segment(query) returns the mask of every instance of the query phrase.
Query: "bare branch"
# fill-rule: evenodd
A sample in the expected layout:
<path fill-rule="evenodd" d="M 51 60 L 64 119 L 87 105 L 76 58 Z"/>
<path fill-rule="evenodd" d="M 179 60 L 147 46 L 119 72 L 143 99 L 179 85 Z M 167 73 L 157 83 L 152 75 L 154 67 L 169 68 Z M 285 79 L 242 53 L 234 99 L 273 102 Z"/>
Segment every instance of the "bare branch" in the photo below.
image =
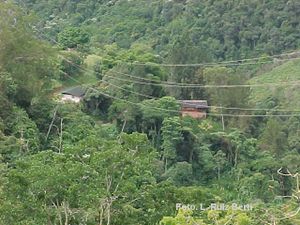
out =
<path fill-rule="evenodd" d="M 51 131 L 53 125 L 55 120 L 58 109 L 59 106 L 57 105 L 53 114 L 52 120 L 49 126 L 48 131 L 46 135 L 46 141 L 47 141 Z"/>

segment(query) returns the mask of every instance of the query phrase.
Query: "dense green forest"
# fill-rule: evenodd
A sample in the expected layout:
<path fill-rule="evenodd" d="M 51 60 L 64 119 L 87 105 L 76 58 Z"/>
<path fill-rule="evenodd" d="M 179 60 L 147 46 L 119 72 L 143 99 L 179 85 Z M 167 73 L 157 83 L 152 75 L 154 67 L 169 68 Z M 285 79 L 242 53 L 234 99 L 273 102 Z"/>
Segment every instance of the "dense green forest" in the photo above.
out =
<path fill-rule="evenodd" d="M 300 2 L 296 0 L 137 0 L 89 0 L 83 1 L 59 0 L 17 0 L 0 1 L 0 225 L 201 225 L 300 225 L 300 174 L 300 105 L 299 101 L 300 61 Z M 180 114 L 181 105 L 179 100 L 208 100 L 207 118 L 198 119 Z M 62 101 L 62 90 L 80 86 L 85 93 L 80 102 Z"/>

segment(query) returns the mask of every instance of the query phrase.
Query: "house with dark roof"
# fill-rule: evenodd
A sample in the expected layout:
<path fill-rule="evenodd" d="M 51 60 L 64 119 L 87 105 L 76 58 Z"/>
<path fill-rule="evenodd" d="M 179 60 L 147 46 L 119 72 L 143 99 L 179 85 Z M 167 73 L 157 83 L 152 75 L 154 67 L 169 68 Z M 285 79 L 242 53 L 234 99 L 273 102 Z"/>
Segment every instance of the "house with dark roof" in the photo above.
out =
<path fill-rule="evenodd" d="M 66 89 L 61 92 L 62 98 L 61 96 L 61 101 L 64 102 L 70 102 L 79 103 L 82 99 L 84 96 L 86 92 L 86 89 L 80 86 L 76 86 L 74 87 L 73 87 Z"/>
<path fill-rule="evenodd" d="M 181 105 L 181 114 L 183 117 L 188 116 L 192 117 L 196 119 L 201 119 L 206 118 L 207 113 L 208 105 L 206 100 L 179 100 L 179 101 Z"/>

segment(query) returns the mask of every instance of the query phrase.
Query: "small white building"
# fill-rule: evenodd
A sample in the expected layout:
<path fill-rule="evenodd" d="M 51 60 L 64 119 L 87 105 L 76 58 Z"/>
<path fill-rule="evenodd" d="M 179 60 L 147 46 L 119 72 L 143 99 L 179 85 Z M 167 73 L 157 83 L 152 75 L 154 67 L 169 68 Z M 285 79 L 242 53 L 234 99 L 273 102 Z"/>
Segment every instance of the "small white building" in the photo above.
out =
<path fill-rule="evenodd" d="M 61 92 L 62 98 L 61 96 L 61 101 L 64 102 L 70 102 L 79 103 L 81 101 L 85 94 L 86 90 L 80 86 L 75 86 L 77 87 L 72 87 L 64 90 Z"/>

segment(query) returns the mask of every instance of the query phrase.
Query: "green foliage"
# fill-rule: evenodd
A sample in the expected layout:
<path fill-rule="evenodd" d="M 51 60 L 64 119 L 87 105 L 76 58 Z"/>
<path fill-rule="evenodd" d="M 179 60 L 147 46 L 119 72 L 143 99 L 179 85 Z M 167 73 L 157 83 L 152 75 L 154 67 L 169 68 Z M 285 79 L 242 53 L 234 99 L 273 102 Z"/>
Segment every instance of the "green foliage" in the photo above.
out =
<path fill-rule="evenodd" d="M 164 118 L 175 116 L 179 115 L 179 104 L 176 99 L 172 97 L 167 96 L 159 99 L 155 99 L 145 100 L 141 103 L 141 108 L 143 117 L 142 118 L 142 130 L 147 132 L 151 139 L 152 139 L 155 146 L 159 146 L 161 141 L 161 129 Z"/>
<path fill-rule="evenodd" d="M 287 146 L 287 142 L 286 135 L 284 131 L 283 123 L 281 121 L 274 119 L 270 119 L 267 123 L 264 131 L 260 139 L 260 146 L 262 150 L 270 151 L 271 152 L 277 156 L 280 157 L 285 150 L 285 146 Z"/>
<path fill-rule="evenodd" d="M 0 133 L 0 162 L 11 163 L 12 163 L 17 159 L 23 155 L 22 147 L 21 143 L 16 137 L 12 136 L 5 136 L 1 131 Z"/>
<path fill-rule="evenodd" d="M 58 34 L 58 39 L 59 45 L 63 47 L 64 49 L 69 48 L 75 48 L 79 46 L 77 45 L 82 45 L 88 43 L 90 38 L 88 33 L 81 29 L 82 28 L 74 27 L 68 27 Z"/>
<path fill-rule="evenodd" d="M 284 108 L 288 110 L 297 108 L 298 110 L 299 106 L 297 87 L 292 87 L 288 88 L 282 87 L 270 88 L 262 87 L 260 88 L 255 88 L 251 91 L 250 98 L 251 103 L 260 106 L 264 108 Z M 294 61 L 284 63 L 264 73 L 259 76 L 252 78 L 250 81 L 251 84 L 268 83 L 272 83 L 291 82 L 299 80 L 300 76 L 299 70 L 300 66 L 299 60 L 292 60 Z"/>
<path fill-rule="evenodd" d="M 155 120 L 162 123 L 163 119 L 169 116 L 176 115 L 179 113 L 179 104 L 176 100 L 175 98 L 166 96 L 157 100 L 150 99 L 152 100 L 146 100 L 142 102 L 141 107 L 142 105 L 143 114 L 143 118 L 146 120 L 155 121 Z"/>
<path fill-rule="evenodd" d="M 252 177 L 246 177 L 244 178 L 239 182 L 240 186 L 239 191 L 241 195 L 242 198 L 246 199 L 257 198 L 261 199 L 265 201 L 270 201 L 274 199 L 279 186 L 279 182 L 274 180 L 270 180 L 267 176 L 261 173 L 255 173 L 250 176 Z"/>
<path fill-rule="evenodd" d="M 4 75 L 5 82 L 9 82 L 6 91 L 9 96 L 14 98 L 13 100 L 18 104 L 25 107 L 29 106 L 31 99 L 39 93 L 42 87 L 48 80 L 51 77 L 56 73 L 55 66 L 54 51 L 47 45 L 33 36 L 33 31 L 29 28 L 29 24 L 32 23 L 32 19 L 28 16 L 24 15 L 22 11 L 12 4 L 3 2 L 5 3 L 0 3 L 0 13 L 1 17 L 0 22 L 1 30 L 0 37 L 1 41 L 0 46 L 1 49 L 0 58 L 1 77 Z M 1 83 L 3 82 L 1 78 Z"/>
<path fill-rule="evenodd" d="M 233 212 L 231 211 L 224 215 L 225 214 L 220 211 L 208 211 L 207 216 L 208 217 L 204 219 L 196 218 L 198 217 L 193 217 L 193 211 L 185 210 L 180 209 L 177 214 L 176 217 L 164 217 L 160 222 L 161 225 L 186 225 L 190 224 L 191 225 L 195 224 L 204 225 L 208 225 L 212 224 L 217 225 L 227 224 L 238 225 L 253 225 L 252 220 L 246 213 L 238 212 Z"/>
<path fill-rule="evenodd" d="M 191 212 L 182 210 L 179 210 L 179 211 L 175 218 L 169 217 L 165 217 L 160 221 L 160 225 L 191 225 L 195 224 L 204 225 L 203 221 L 199 219 L 195 219 L 191 218 Z"/>
<path fill-rule="evenodd" d="M 39 98 L 35 98 L 32 102 L 28 110 L 28 114 L 30 118 L 34 121 L 38 128 L 40 132 L 45 133 L 48 131 L 49 125 L 51 123 L 52 115 L 53 117 L 53 112 L 52 112 L 55 108 L 55 103 L 51 100 L 49 100 L 47 96 L 40 96 Z"/>
<path fill-rule="evenodd" d="M 17 90 L 17 86 L 16 82 L 11 75 L 11 74 L 3 72 L 1 72 L 0 75 L 0 86 L 1 94 L 4 95 L 11 100 L 13 100 L 13 98 L 15 95 Z"/>
<path fill-rule="evenodd" d="M 89 0 L 84 3 L 67 0 L 63 2 L 53 0 L 49 1 L 44 0 L 37 2 L 30 0 L 24 0 L 25 5 L 29 8 L 35 10 L 44 22 L 43 26 L 47 34 L 54 36 L 59 32 L 70 27 L 83 27 L 92 34 L 92 46 L 115 43 L 122 48 L 128 48 L 135 43 L 149 43 L 161 56 L 166 56 L 175 45 L 177 49 L 184 48 L 190 48 L 186 52 L 197 52 L 203 55 L 205 51 L 216 59 L 232 59 L 248 57 L 265 53 L 274 54 L 299 47 L 298 35 L 299 21 L 297 21 L 299 5 L 297 1 L 291 1 L 287 4 L 287 0 L 267 0 L 263 2 L 257 0 L 250 2 L 233 2 L 225 0 L 221 1 L 173 1 L 169 2 L 163 1 L 150 1 L 146 0 L 136 1 L 103 1 Z"/>
<path fill-rule="evenodd" d="M 226 163 L 226 158 L 224 157 L 226 157 L 225 153 L 220 150 L 214 155 L 214 157 L 215 165 L 217 169 L 218 173 L 218 179 L 220 179 L 220 175 L 221 171 L 224 167 Z"/>
<path fill-rule="evenodd" d="M 107 115 L 109 111 L 110 106 L 111 108 L 112 101 L 111 99 L 101 94 L 101 93 L 91 89 L 89 89 L 85 95 L 83 102 L 83 104 L 84 110 L 88 112 L 93 115 L 99 115 L 103 118 L 105 118 L 105 115 Z"/>
<path fill-rule="evenodd" d="M 207 92 L 209 96 L 211 104 L 217 106 L 232 107 L 230 106 L 242 107 L 246 105 L 247 101 L 247 97 L 249 93 L 247 88 L 236 87 L 238 88 L 208 88 Z M 236 74 L 236 72 L 232 69 L 224 67 L 213 67 L 204 69 L 203 75 L 203 79 L 206 85 L 236 85 L 236 84 L 240 85 L 245 82 L 247 78 L 244 74 L 242 75 Z"/>
<path fill-rule="evenodd" d="M 106 221 L 111 217 L 117 224 L 127 213 L 131 216 L 142 213 L 143 209 L 136 203 L 134 199 L 139 198 L 140 194 L 155 184 L 155 180 L 151 175 L 152 162 L 155 156 L 155 154 L 147 142 L 146 136 L 140 134 L 122 135 L 122 144 L 115 141 L 106 141 L 102 140 L 103 146 L 99 149 L 90 150 L 88 154 L 85 150 L 80 147 L 83 143 L 77 147 L 69 147 L 65 149 L 66 153 L 62 154 L 47 151 L 19 160 L 15 168 L 10 171 L 8 176 L 10 180 L 6 190 L 10 190 L 10 199 L 14 202 L 16 206 L 21 204 L 25 208 L 21 209 L 21 213 L 15 219 L 16 222 L 24 222 L 23 217 L 26 213 L 26 208 L 35 212 L 29 217 L 35 218 L 36 223 L 41 223 L 48 213 L 50 216 L 47 221 L 57 222 L 61 215 L 64 221 L 72 221 L 76 224 L 85 218 L 85 222 L 94 224 Z M 98 143 L 89 142 L 89 138 L 85 138 L 85 144 L 90 148 L 97 147 Z M 100 220 L 95 212 L 103 210 L 106 212 L 104 217 Z M 74 218 L 70 216 L 72 211 L 77 211 L 80 213 Z M 132 212 L 125 211 L 128 207 L 133 208 Z M 59 211 L 64 208 L 68 210 L 63 213 Z M 4 217 L 4 221 L 9 221 L 9 217 Z M 93 214 L 88 213 L 93 209 Z M 22 201 L 25 199 L 31 200 L 29 201 Z M 11 210 L 17 210 L 17 207 Z M 12 197 L 19 195 L 20 197 Z M 140 216 L 136 215 L 136 219 Z M 42 177 L 46 179 L 39 179 Z"/>
<path fill-rule="evenodd" d="M 165 174 L 162 176 L 164 177 L 171 180 L 175 185 L 180 186 L 187 186 L 192 185 L 193 181 L 193 172 L 192 165 L 186 162 L 177 162 L 177 163 L 167 170 Z"/>
<path fill-rule="evenodd" d="M 162 124 L 162 134 L 163 140 L 162 147 L 164 151 L 163 152 L 163 156 L 165 163 L 165 170 L 166 170 L 173 164 L 175 159 L 176 159 L 176 153 L 177 145 L 183 140 L 182 129 L 180 119 L 179 117 L 174 117 L 172 118 L 165 118 Z"/>
<path fill-rule="evenodd" d="M 297 81 L 299 62 L 279 63 L 264 66 L 226 67 L 161 67 L 157 63 L 188 64 L 253 57 L 262 55 L 266 57 L 256 62 L 266 63 L 272 58 L 267 56 L 299 47 L 299 4 L 295 1 L 276 0 L 254 1 L 155 1 L 69 1 L 23 0 L 24 5 L 43 16 L 35 27 L 44 32 L 37 32 L 30 29 L 35 22 L 27 9 L 21 10 L 6 1 L 0 4 L 0 202 L 0 224 L 10 225 L 63 224 L 85 224 L 89 225 L 106 224 L 139 225 L 158 224 L 183 225 L 187 224 L 222 225 L 299 224 L 299 214 L 289 217 L 300 206 L 294 198 L 287 198 L 292 195 L 299 197 L 297 180 L 299 165 L 299 119 L 295 117 L 280 119 L 255 118 L 247 119 L 225 119 L 225 130 L 221 129 L 220 121 L 209 116 L 206 120 L 199 121 L 189 117 L 179 117 L 180 104 L 177 99 L 207 99 L 210 105 L 231 107 L 294 108 L 299 105 L 297 89 L 293 88 L 204 88 L 163 87 L 162 81 L 190 83 L 200 83 L 204 85 L 230 85 L 254 83 Z M 75 84 L 73 78 L 84 84 L 92 85 L 80 104 L 52 102 L 52 97 L 60 90 L 53 90 L 53 83 L 58 83 L 63 87 Z M 176 211 L 176 203 L 187 204 L 210 204 L 214 202 L 254 203 L 254 210 L 249 212 L 236 210 Z M 66 50 L 58 53 L 33 35 L 57 39 L 61 48 Z M 236 110 L 208 108 L 211 113 L 226 114 L 244 114 Z M 274 114 L 269 110 L 260 110 L 257 114 Z M 282 173 L 293 174 L 284 176 L 278 172 L 280 167 Z"/>
<path fill-rule="evenodd" d="M 82 69 L 79 68 L 83 65 L 83 60 L 81 54 L 77 52 L 73 51 L 69 52 L 65 51 L 60 53 L 62 54 L 62 56 L 61 61 L 59 66 L 60 78 L 62 80 L 68 80 L 70 76 L 73 77 L 77 77 L 82 74 Z"/>
<path fill-rule="evenodd" d="M 206 62 L 210 60 L 210 53 L 206 51 L 205 47 L 201 44 L 195 46 L 191 36 L 187 33 L 177 38 L 180 40 L 176 40 L 170 51 L 168 55 L 168 62 L 172 64 L 191 64 L 201 62 Z M 168 81 L 172 82 L 183 83 L 203 83 L 202 73 L 202 69 L 198 70 L 197 67 L 171 67 L 169 74 Z M 173 88 L 171 87 L 167 89 L 169 93 L 179 99 L 195 99 L 200 98 L 204 95 L 203 90 L 194 88 Z M 181 26 L 184 26 L 184 24 L 177 25 L 176 30 Z"/>
<path fill-rule="evenodd" d="M 294 117 L 290 118 L 288 122 L 287 123 L 288 139 L 287 139 L 290 149 L 297 150 L 299 153 L 300 148 L 299 135 L 298 130 L 299 132 L 299 126 L 300 126 L 298 118 L 292 118 Z"/>
<path fill-rule="evenodd" d="M 19 141 L 20 145 L 20 152 L 27 153 L 31 153 L 36 152 L 38 151 L 40 146 L 39 133 L 38 129 L 35 123 L 29 118 L 27 113 L 23 110 L 17 107 L 14 107 L 12 112 L 11 114 L 7 119 L 6 124 L 7 128 L 7 132 L 11 135 L 15 136 Z"/>

